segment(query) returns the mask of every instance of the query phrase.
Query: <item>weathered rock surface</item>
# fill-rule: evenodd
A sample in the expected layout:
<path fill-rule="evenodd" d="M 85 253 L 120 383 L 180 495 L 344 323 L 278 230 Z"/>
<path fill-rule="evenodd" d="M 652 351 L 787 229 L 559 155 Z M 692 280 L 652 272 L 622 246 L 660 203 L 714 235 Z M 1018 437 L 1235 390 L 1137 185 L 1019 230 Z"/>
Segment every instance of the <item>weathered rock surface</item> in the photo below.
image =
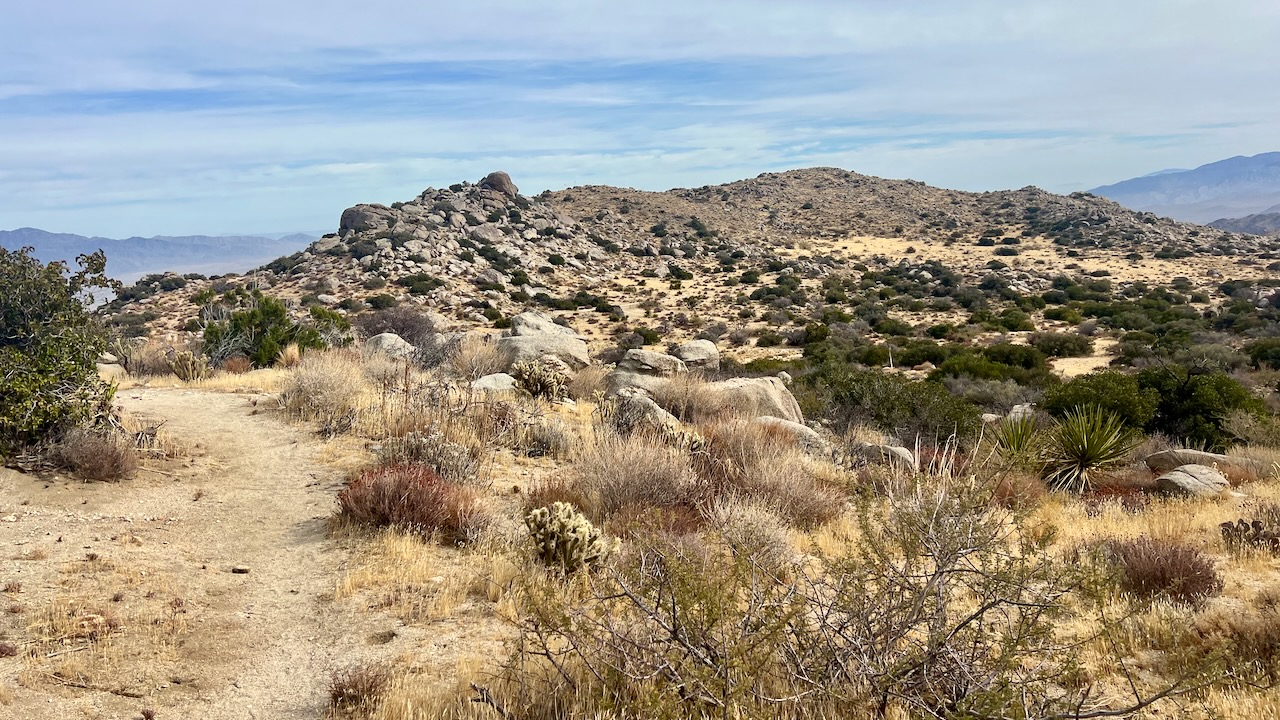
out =
<path fill-rule="evenodd" d="M 471 387 L 473 391 L 497 393 L 515 391 L 517 388 L 517 383 L 514 377 L 506 373 L 493 373 L 495 374 L 486 375 L 472 382 Z"/>
<path fill-rule="evenodd" d="M 632 349 L 627 352 L 617 366 L 618 372 L 667 377 L 681 373 L 688 372 L 684 362 L 677 358 L 669 355 L 640 349 Z"/>
<path fill-rule="evenodd" d="M 509 174 L 503 171 L 495 171 L 485 176 L 479 183 L 479 188 L 497 191 L 510 198 L 515 198 L 518 194 L 518 189 Z"/>
<path fill-rule="evenodd" d="M 567 336 L 577 338 L 581 336 L 571 328 L 556 324 L 550 317 L 542 313 L 534 311 L 528 311 L 509 318 L 511 323 L 508 334 L 514 337 L 545 334 Z"/>
<path fill-rule="evenodd" d="M 683 362 L 690 369 L 715 370 L 720 367 L 720 353 L 714 342 L 704 339 L 698 339 L 680 345 L 673 349 L 671 354 Z"/>
<path fill-rule="evenodd" d="M 383 333 L 369 338 L 364 343 L 365 350 L 369 352 L 378 353 L 397 359 L 406 359 L 414 355 L 415 349 L 413 345 L 394 333 Z"/>
<path fill-rule="evenodd" d="M 1176 468 L 1158 477 L 1157 486 L 1160 491 L 1173 494 L 1197 496 L 1207 496 L 1216 495 L 1229 488 L 1229 482 L 1222 472 L 1213 467 L 1196 464 L 1187 464 Z"/>
<path fill-rule="evenodd" d="M 761 378 L 734 378 L 706 384 L 707 390 L 721 405 L 747 417 L 771 416 L 803 425 L 804 418 L 796 400 L 780 379 L 773 377 Z"/>
<path fill-rule="evenodd" d="M 868 462 L 881 463 L 899 470 L 914 471 L 918 469 L 916 458 L 910 450 L 904 447 L 891 445 L 865 443 L 852 449 L 854 454 Z"/>
<path fill-rule="evenodd" d="M 509 361 L 508 367 L 527 360 L 536 360 L 548 355 L 557 359 L 573 370 L 578 370 L 590 365 L 590 357 L 587 344 L 582 339 L 566 335 L 541 333 L 526 335 L 502 337 L 498 339 L 497 346 L 506 356 Z"/>
<path fill-rule="evenodd" d="M 1187 449 L 1172 449 L 1154 453 L 1146 457 L 1144 461 L 1151 470 L 1158 473 L 1166 472 L 1185 465 L 1197 465 L 1215 467 L 1227 471 L 1231 470 L 1261 474 L 1267 470 L 1263 463 L 1251 459 Z"/>
<path fill-rule="evenodd" d="M 818 455 L 825 455 L 830 453 L 830 445 L 817 431 L 803 424 L 772 416 L 762 416 L 754 418 L 751 422 L 756 425 L 787 434 L 808 452 Z"/>

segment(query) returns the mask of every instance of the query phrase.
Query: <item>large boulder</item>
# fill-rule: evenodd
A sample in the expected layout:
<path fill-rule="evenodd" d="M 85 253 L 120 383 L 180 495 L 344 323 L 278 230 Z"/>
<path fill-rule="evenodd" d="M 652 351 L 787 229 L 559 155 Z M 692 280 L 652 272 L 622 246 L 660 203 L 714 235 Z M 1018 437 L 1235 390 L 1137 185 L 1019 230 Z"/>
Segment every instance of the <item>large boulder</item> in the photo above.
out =
<path fill-rule="evenodd" d="M 663 434 L 678 433 L 682 428 L 680 421 L 674 416 L 661 407 L 651 398 L 643 392 L 634 388 L 626 388 L 614 396 L 615 408 L 615 424 L 621 426 L 619 430 L 630 431 L 643 428 Z"/>
<path fill-rule="evenodd" d="M 501 337 L 497 342 L 498 347 L 509 360 L 509 367 L 523 361 L 540 359 L 544 356 L 552 356 L 574 370 L 582 369 L 590 364 L 590 356 L 586 342 L 574 336 L 543 333 L 526 335 Z"/>
<path fill-rule="evenodd" d="M 770 416 L 797 423 L 803 424 L 804 418 L 797 402 L 781 380 L 775 377 L 762 377 L 758 378 L 734 378 L 706 384 L 707 392 L 723 406 L 738 414 L 750 417 Z"/>
<path fill-rule="evenodd" d="M 618 372 L 667 377 L 688 371 L 685 364 L 678 358 L 660 353 L 638 349 L 633 349 L 626 352 L 622 360 L 618 363 L 617 368 Z"/>
<path fill-rule="evenodd" d="M 495 171 L 485 176 L 478 184 L 479 188 L 493 190 L 503 194 L 510 198 L 515 198 L 518 194 L 518 189 L 507 172 L 499 171 Z"/>
<path fill-rule="evenodd" d="M 1214 467 L 1196 464 L 1187 464 L 1176 468 L 1158 477 L 1157 486 L 1160 491 L 1172 494 L 1198 496 L 1209 496 L 1216 495 L 1229 488 L 1229 482 L 1223 473 Z"/>
<path fill-rule="evenodd" d="M 533 311 L 529 311 L 511 317 L 508 335 L 517 337 L 546 334 L 557 335 L 579 338 L 578 333 L 571 328 L 556 324 L 549 316 Z"/>
<path fill-rule="evenodd" d="M 614 396 L 630 390 L 639 390 L 651 395 L 657 393 L 671 382 L 669 378 L 658 376 L 615 370 L 607 375 L 605 381 L 607 395 Z"/>
<path fill-rule="evenodd" d="M 1267 469 L 1263 463 L 1251 459 L 1187 449 L 1172 449 L 1153 453 L 1145 458 L 1145 463 L 1153 472 L 1164 473 L 1185 465 L 1197 465 L 1215 467 L 1228 472 L 1250 473 L 1264 475 Z"/>
<path fill-rule="evenodd" d="M 693 369 L 716 370 L 720 365 L 720 354 L 714 342 L 704 339 L 698 339 L 679 345 L 672 350 L 672 355 L 685 363 L 688 368 Z"/>
<path fill-rule="evenodd" d="M 373 336 L 364 342 L 364 347 L 367 352 L 380 354 L 397 359 L 407 359 L 413 356 L 416 349 L 413 345 L 396 334 L 388 332 Z"/>
<path fill-rule="evenodd" d="M 830 455 L 831 448 L 829 444 L 818 432 L 803 424 L 771 416 L 762 416 L 752 419 L 751 424 L 788 436 L 809 453 L 821 456 Z"/>
<path fill-rule="evenodd" d="M 340 218 L 340 232 L 361 232 L 378 228 L 387 225 L 392 212 L 388 207 L 375 204 L 360 204 L 347 209 L 343 212 Z"/>

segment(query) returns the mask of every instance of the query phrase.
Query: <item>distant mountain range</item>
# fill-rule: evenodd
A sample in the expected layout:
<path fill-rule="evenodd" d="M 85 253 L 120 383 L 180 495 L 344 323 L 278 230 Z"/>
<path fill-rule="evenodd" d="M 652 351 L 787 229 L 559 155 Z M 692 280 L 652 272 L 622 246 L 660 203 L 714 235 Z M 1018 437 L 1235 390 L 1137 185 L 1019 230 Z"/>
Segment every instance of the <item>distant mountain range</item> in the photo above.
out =
<path fill-rule="evenodd" d="M 1260 235 L 1273 235 L 1280 236 L 1280 205 L 1276 205 L 1261 212 L 1238 218 L 1224 218 L 1208 223 L 1213 227 L 1233 232 L 1239 232 Z"/>
<path fill-rule="evenodd" d="M 1280 203 L 1280 152 L 1270 152 L 1249 157 L 1239 156 L 1204 165 L 1190 170 L 1168 170 L 1092 189 L 1092 193 L 1109 198 L 1127 207 L 1185 221 L 1205 223 L 1223 218 L 1234 218 L 1266 212 Z"/>
<path fill-rule="evenodd" d="M 44 262 L 59 260 L 73 262 L 78 255 L 91 253 L 101 249 L 107 254 L 107 275 L 126 282 L 131 282 L 147 274 L 166 272 L 216 274 L 246 271 L 281 256 L 297 252 L 316 240 L 316 236 L 298 233 L 276 238 L 261 236 L 163 236 L 116 239 L 49 232 L 34 228 L 22 228 L 11 231 L 0 231 L 0 247 L 11 250 L 29 246 L 35 249 L 34 255 Z"/>

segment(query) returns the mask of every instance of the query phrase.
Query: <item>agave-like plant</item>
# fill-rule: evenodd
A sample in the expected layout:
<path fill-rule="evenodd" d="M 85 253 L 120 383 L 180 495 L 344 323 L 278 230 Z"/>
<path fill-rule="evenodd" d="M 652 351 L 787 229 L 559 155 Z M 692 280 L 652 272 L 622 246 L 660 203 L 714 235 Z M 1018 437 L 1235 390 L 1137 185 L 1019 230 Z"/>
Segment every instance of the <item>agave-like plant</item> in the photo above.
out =
<path fill-rule="evenodd" d="M 1039 464 L 1042 460 L 1045 441 L 1044 435 L 1037 426 L 1035 416 L 1028 414 L 1014 417 L 1006 417 L 992 430 L 992 439 L 995 450 L 1001 460 L 1009 465 L 1021 468 L 1028 468 Z"/>
<path fill-rule="evenodd" d="M 1092 487 L 1093 475 L 1098 471 L 1117 464 L 1129 454 L 1140 440 L 1140 436 L 1117 416 L 1095 406 L 1090 405 L 1069 410 L 1054 429 L 1046 459 L 1046 480 L 1053 489 L 1080 493 Z"/>

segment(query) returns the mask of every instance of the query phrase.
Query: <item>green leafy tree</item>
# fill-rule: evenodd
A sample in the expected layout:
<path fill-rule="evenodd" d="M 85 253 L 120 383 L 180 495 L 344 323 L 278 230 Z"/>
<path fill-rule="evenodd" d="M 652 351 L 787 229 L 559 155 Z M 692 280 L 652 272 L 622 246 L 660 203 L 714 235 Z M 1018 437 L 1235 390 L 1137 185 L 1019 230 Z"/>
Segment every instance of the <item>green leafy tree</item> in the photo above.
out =
<path fill-rule="evenodd" d="M 31 255 L 32 248 L 10 251 L 0 248 L 0 361 L 0 452 L 9 452 L 78 425 L 92 423 L 106 417 L 115 388 L 98 378 L 95 362 L 106 346 L 105 334 L 86 309 L 95 288 L 118 289 L 119 285 L 105 277 L 105 255 L 101 252 L 77 257 L 78 272 L 71 272 L 65 262 L 52 262 L 45 265 Z"/>
<path fill-rule="evenodd" d="M 1228 417 L 1238 411 L 1260 416 L 1266 413 L 1265 405 L 1232 377 L 1220 371 L 1171 364 L 1146 368 L 1136 377 L 1140 386 L 1157 394 L 1159 400 L 1155 414 L 1146 426 L 1149 432 L 1159 431 L 1214 451 L 1222 451 L 1236 439 L 1225 427 Z"/>
<path fill-rule="evenodd" d="M 1155 416 L 1159 398 L 1155 390 L 1141 387 L 1134 376 L 1115 371 L 1103 371 L 1080 376 L 1046 390 L 1041 407 L 1055 417 L 1063 418 L 1070 411 L 1087 407 L 1097 408 L 1119 418 L 1128 428 L 1143 429 Z"/>

